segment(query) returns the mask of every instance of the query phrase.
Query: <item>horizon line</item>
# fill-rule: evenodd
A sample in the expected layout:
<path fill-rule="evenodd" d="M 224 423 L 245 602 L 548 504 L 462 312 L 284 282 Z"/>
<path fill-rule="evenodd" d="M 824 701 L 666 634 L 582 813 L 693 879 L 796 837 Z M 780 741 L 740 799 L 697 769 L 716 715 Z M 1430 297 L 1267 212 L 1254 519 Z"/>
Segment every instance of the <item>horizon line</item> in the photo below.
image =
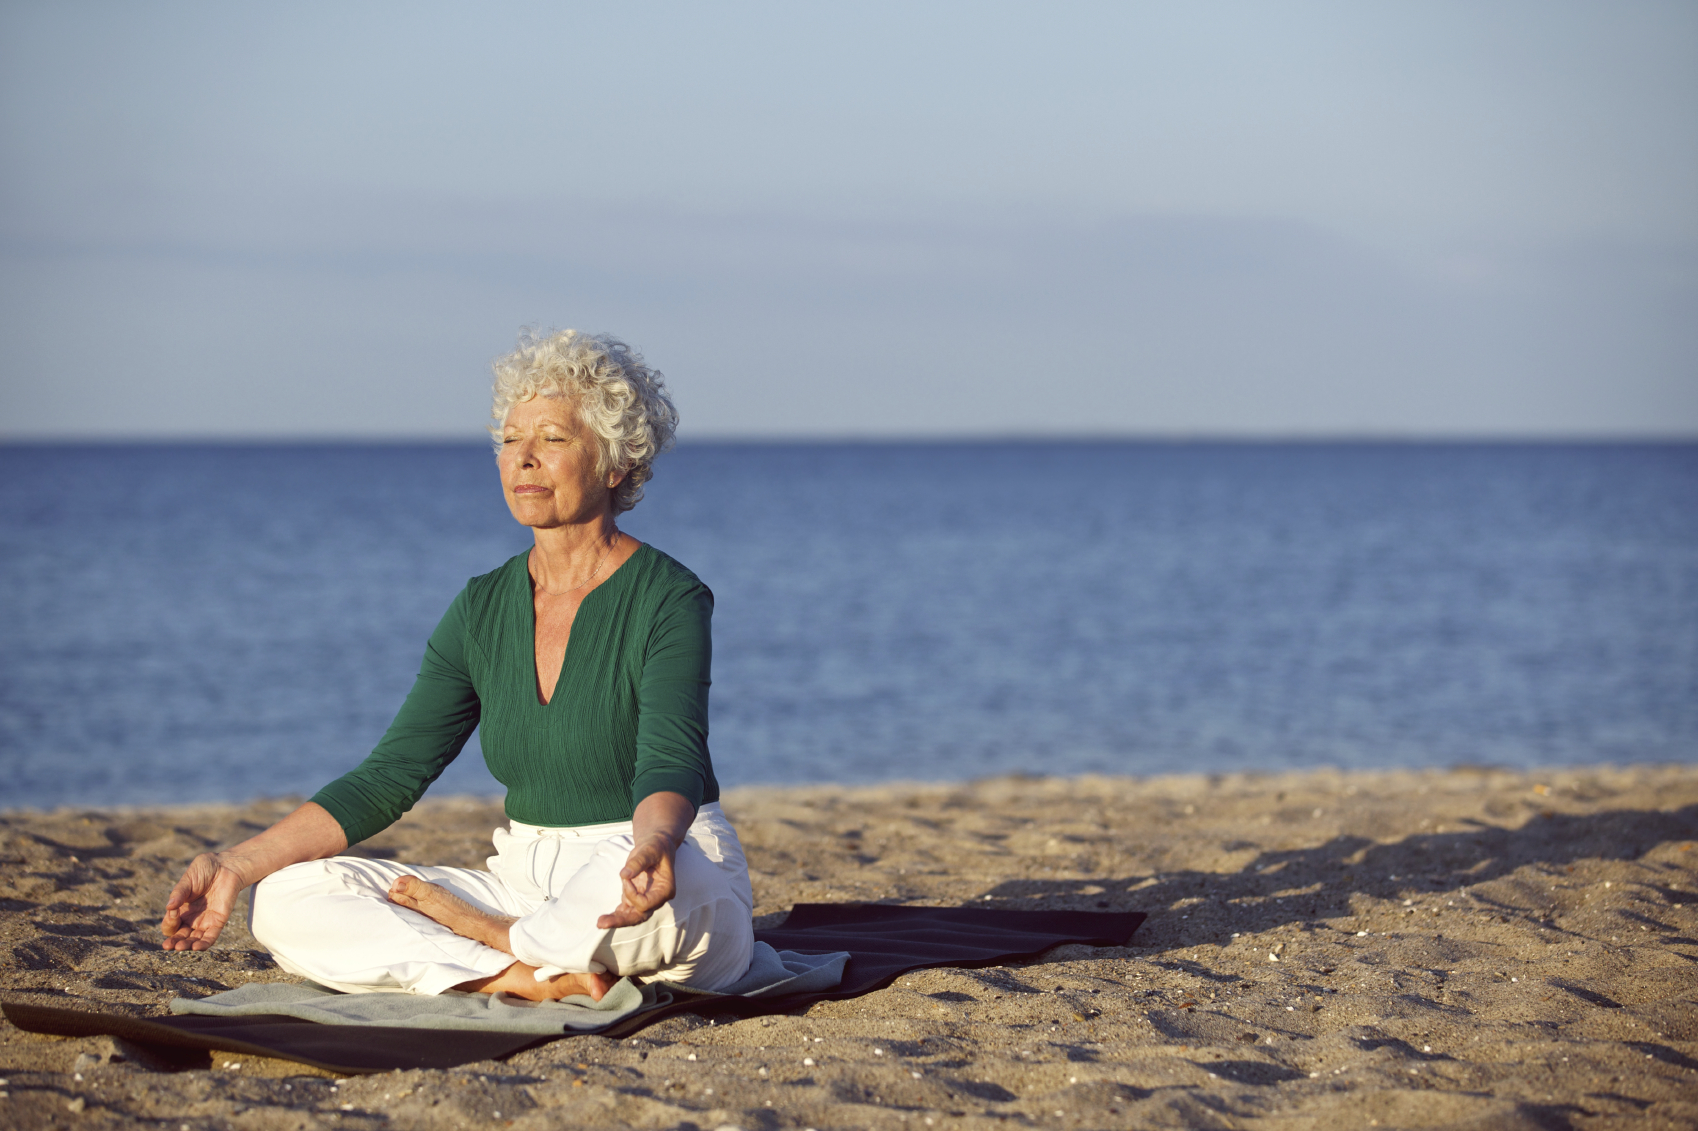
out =
<path fill-rule="evenodd" d="M 1678 445 L 1698 443 L 1698 432 L 1528 432 L 1316 431 L 1312 432 L 1174 431 L 1136 432 L 1007 431 L 933 434 L 819 433 L 786 436 L 769 433 L 715 433 L 678 437 L 677 446 L 738 446 L 967 445 L 991 443 L 1202 444 L 1275 445 L 1279 444 L 1496 445 Z M 102 446 L 192 446 L 215 447 L 258 446 L 487 446 L 488 437 L 451 433 L 391 434 L 363 433 L 288 433 L 243 435 L 190 433 L 137 436 L 114 433 L 78 435 L 76 442 Z M 45 433 L 0 434 L 0 447 L 37 447 L 64 446 L 63 437 Z"/>

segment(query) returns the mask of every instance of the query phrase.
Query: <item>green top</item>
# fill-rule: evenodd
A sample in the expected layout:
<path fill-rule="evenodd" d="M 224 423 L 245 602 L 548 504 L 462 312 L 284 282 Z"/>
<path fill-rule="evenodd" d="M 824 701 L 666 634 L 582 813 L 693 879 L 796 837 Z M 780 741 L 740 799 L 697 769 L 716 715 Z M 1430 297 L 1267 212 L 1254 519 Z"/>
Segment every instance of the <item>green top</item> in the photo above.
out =
<path fill-rule="evenodd" d="M 515 821 L 544 826 L 569 826 L 629 820 L 641 799 L 660 791 L 677 792 L 698 806 L 719 797 L 707 746 L 713 596 L 706 586 L 679 563 L 646 544 L 583 600 L 575 617 L 555 692 L 546 706 L 538 701 L 534 643 L 534 606 L 526 552 L 466 584 L 429 639 L 417 680 L 380 744 L 357 768 L 326 786 L 312 798 L 334 816 L 353 845 L 396 822 L 454 759 L 479 723 L 485 760 L 494 777 L 507 787 L 506 814 Z"/>

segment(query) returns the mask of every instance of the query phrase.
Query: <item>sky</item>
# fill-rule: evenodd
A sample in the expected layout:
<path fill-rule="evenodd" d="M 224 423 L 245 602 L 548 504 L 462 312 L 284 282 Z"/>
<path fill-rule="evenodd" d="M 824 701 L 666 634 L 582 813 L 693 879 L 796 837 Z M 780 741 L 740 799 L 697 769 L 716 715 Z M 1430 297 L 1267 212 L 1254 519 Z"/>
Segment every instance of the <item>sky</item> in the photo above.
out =
<path fill-rule="evenodd" d="M 489 363 L 527 326 L 616 332 L 668 375 L 688 439 L 1116 435 L 1174 437 L 1698 437 L 1698 4 L 1641 1 L 910 3 L 0 4 L 0 438 L 476 438 L 486 417 Z"/>

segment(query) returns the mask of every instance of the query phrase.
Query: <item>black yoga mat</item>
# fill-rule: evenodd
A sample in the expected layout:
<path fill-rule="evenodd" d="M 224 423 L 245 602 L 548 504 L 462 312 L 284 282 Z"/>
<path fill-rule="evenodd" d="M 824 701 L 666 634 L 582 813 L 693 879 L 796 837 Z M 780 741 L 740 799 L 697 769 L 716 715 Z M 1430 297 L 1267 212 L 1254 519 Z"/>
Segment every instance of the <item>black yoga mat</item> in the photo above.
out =
<path fill-rule="evenodd" d="M 756 937 L 779 950 L 851 953 L 842 984 L 831 991 L 772 998 L 681 995 L 668 1006 L 638 1014 L 597 1035 L 621 1038 L 675 1013 L 754 1015 L 787 1012 L 815 1001 L 854 997 L 885 985 L 902 973 L 923 967 L 986 965 L 1029 957 L 1065 943 L 1105 946 L 1125 945 L 1146 916 L 1141 913 L 1000 910 L 973 907 L 939 908 L 865 904 L 798 904 L 781 927 L 756 932 Z M 422 1068 L 440 1068 L 500 1057 L 559 1038 L 477 1031 L 318 1024 L 294 1018 L 255 1016 L 227 1017 L 186 1016 L 152 1019 L 6 1002 L 4 1016 L 21 1030 L 64 1036 L 112 1035 L 151 1049 L 166 1060 L 211 1050 L 292 1060 L 344 1075 Z"/>

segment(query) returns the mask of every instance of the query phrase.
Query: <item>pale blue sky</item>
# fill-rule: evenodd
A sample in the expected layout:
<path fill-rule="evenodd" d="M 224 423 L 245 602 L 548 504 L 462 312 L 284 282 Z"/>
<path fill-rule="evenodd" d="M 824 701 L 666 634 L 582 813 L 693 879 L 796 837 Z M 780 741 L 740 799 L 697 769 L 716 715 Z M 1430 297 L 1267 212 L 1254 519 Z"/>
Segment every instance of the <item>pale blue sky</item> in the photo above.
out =
<path fill-rule="evenodd" d="M 476 436 L 491 359 L 524 323 L 615 330 L 670 376 L 690 436 L 1049 434 L 1404 435 L 1698 435 L 1698 4 L 1485 3 L 331 5 L 5 4 L 0 26 L 0 434 L 132 436 Z"/>

